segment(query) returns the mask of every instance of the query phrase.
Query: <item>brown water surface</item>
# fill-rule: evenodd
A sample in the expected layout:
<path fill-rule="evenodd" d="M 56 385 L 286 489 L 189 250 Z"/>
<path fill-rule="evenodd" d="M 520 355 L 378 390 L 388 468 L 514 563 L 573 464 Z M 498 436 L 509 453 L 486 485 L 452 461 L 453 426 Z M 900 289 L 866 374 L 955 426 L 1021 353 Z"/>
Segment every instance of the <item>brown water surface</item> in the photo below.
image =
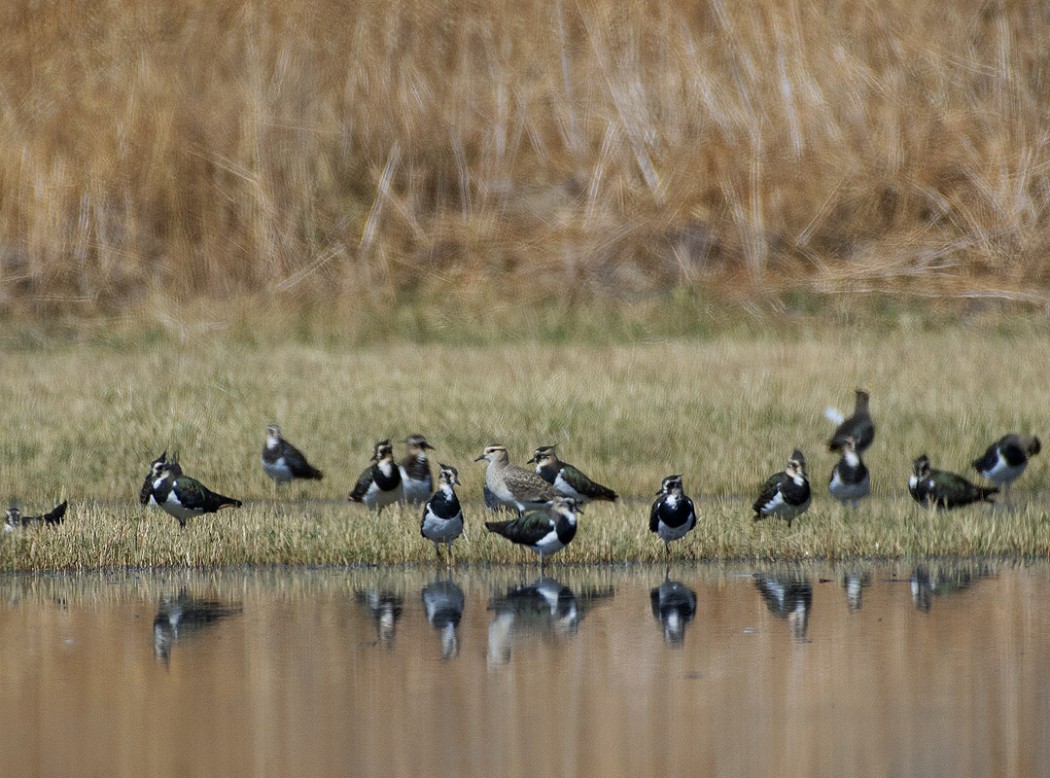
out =
<path fill-rule="evenodd" d="M 531 568 L 296 570 L 0 578 L 0 766 L 9 776 L 327 776 L 333 775 L 578 776 L 718 775 L 723 776 L 1034 776 L 1050 773 L 1050 567 L 1002 564 L 932 562 L 918 565 L 754 569 L 700 566 L 604 568 L 549 567 L 546 580 Z"/>

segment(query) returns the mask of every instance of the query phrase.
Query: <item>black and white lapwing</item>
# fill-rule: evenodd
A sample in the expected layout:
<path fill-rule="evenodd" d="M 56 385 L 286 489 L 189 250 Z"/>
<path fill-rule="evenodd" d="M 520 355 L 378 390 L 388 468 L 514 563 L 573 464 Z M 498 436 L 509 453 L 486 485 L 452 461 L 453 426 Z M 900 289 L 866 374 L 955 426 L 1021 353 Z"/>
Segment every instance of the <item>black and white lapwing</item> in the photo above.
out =
<path fill-rule="evenodd" d="M 666 554 L 670 555 L 670 542 L 684 537 L 696 526 L 697 518 L 693 501 L 684 493 L 681 475 L 669 475 L 663 479 L 657 498 L 651 508 L 649 526 L 650 532 L 656 533 L 659 538 L 664 541 Z"/>
<path fill-rule="evenodd" d="M 577 528 L 577 514 L 581 510 L 573 498 L 557 495 L 548 505 L 540 509 L 532 510 L 513 520 L 484 523 L 488 530 L 504 537 L 516 544 L 523 545 L 539 555 L 541 571 L 544 567 L 547 557 L 566 547 L 574 539 Z"/>
<path fill-rule="evenodd" d="M 182 469 L 172 462 L 160 462 L 153 465 L 152 496 L 161 508 L 179 521 L 180 527 L 185 528 L 187 519 L 229 508 L 238 508 L 242 506 L 241 501 L 214 492 L 193 478 L 180 474 Z"/>
<path fill-rule="evenodd" d="M 408 448 L 407 454 L 401 461 L 399 465 L 403 486 L 405 502 L 420 505 L 427 502 L 434 490 L 432 474 L 427 454 L 427 450 L 434 450 L 422 434 L 414 434 L 407 437 L 404 441 Z"/>
<path fill-rule="evenodd" d="M 783 574 L 756 573 L 754 576 L 755 584 L 767 606 L 768 610 L 776 616 L 787 620 L 794 638 L 799 641 L 805 641 L 807 637 L 809 616 L 812 605 L 813 593 L 812 585 L 808 578 L 795 573 Z"/>
<path fill-rule="evenodd" d="M 1003 487 L 1004 498 L 1008 498 L 1011 484 L 1025 471 L 1030 458 L 1041 451 L 1041 443 L 1039 437 L 1028 435 L 1008 434 L 989 446 L 982 457 L 975 460 L 971 463 L 981 476 L 991 481 L 997 487 Z"/>
<path fill-rule="evenodd" d="M 553 486 L 534 472 L 510 463 L 508 451 L 505 446 L 498 444 L 491 444 L 484 449 L 482 453 L 475 461 L 487 460 L 486 477 L 486 486 L 491 494 L 500 504 L 515 508 L 520 512 L 544 506 L 560 494 Z"/>
<path fill-rule="evenodd" d="M 543 446 L 536 449 L 533 456 L 528 462 L 536 465 L 535 472 L 562 494 L 575 498 L 580 505 L 594 500 L 615 501 L 619 498 L 616 492 L 601 484 L 597 483 L 571 464 L 560 461 L 557 455 L 555 446 Z"/>
<path fill-rule="evenodd" d="M 803 454 L 799 449 L 795 449 L 786 465 L 785 470 L 770 476 L 763 485 L 759 496 L 753 505 L 755 521 L 770 517 L 777 517 L 786 520 L 789 529 L 793 520 L 808 509 L 811 503 L 811 491 L 806 470 L 806 462 Z"/>
<path fill-rule="evenodd" d="M 697 596 L 695 591 L 681 582 L 666 577 L 664 582 L 650 591 L 650 603 L 653 616 L 662 624 L 664 642 L 673 647 L 680 647 L 684 644 L 685 629 L 695 616 L 697 609 Z"/>
<path fill-rule="evenodd" d="M 225 618 L 242 613 L 241 605 L 230 605 L 217 600 L 193 597 L 183 588 L 175 598 L 162 597 L 153 623 L 154 637 L 154 655 L 167 666 L 170 664 L 171 654 L 176 642 L 217 623 Z"/>
<path fill-rule="evenodd" d="M 403 500 L 403 486 L 400 469 L 394 461 L 392 445 L 388 438 L 375 444 L 371 459 L 373 463 L 362 472 L 354 488 L 348 495 L 348 501 L 363 503 L 372 511 L 377 512 L 389 505 Z"/>
<path fill-rule="evenodd" d="M 431 626 L 441 634 L 442 659 L 447 660 L 459 655 L 458 629 L 465 606 L 465 596 L 463 590 L 451 580 L 437 580 L 423 587 L 421 595 L 426 617 Z"/>
<path fill-rule="evenodd" d="M 912 473 L 908 482 L 909 493 L 920 505 L 945 509 L 955 508 L 978 502 L 995 502 L 990 498 L 1000 490 L 994 487 L 982 487 L 974 484 L 957 474 L 932 468 L 928 457 L 924 454 L 914 460 Z"/>
<path fill-rule="evenodd" d="M 312 480 L 319 480 L 323 478 L 323 472 L 310 464 L 300 450 L 283 438 L 279 425 L 273 424 L 266 427 L 266 441 L 261 454 L 262 466 L 266 474 L 273 480 L 275 492 L 279 484 L 288 483 L 295 479 Z"/>
<path fill-rule="evenodd" d="M 828 442 L 829 450 L 836 451 L 841 449 L 847 436 L 852 436 L 855 441 L 857 451 L 863 453 L 871 444 L 875 435 L 875 427 L 869 412 L 869 391 L 859 387 L 855 391 L 856 396 L 854 414 L 842 421 L 841 415 L 832 409 L 826 409 L 825 414 L 828 418 L 839 422 L 833 435 Z"/>
<path fill-rule="evenodd" d="M 420 531 L 422 536 L 433 543 L 439 559 L 441 558 L 440 544 L 444 544 L 448 547 L 449 561 L 452 561 L 452 543 L 463 533 L 464 519 L 460 503 L 453 487 L 460 484 L 457 468 L 439 463 L 439 486 L 427 503 L 423 511 Z"/>
<path fill-rule="evenodd" d="M 855 509 L 860 500 L 870 494 L 870 474 L 856 447 L 856 439 L 851 435 L 847 435 L 840 450 L 842 455 L 839 461 L 834 467 L 830 476 L 828 488 L 831 495 L 844 504 L 849 502 Z"/>
<path fill-rule="evenodd" d="M 37 524 L 44 526 L 56 526 L 62 523 L 68 507 L 68 501 L 64 500 L 47 513 L 29 516 L 23 515 L 19 507 L 13 503 L 6 511 L 6 521 L 3 528 L 5 532 L 12 532 L 17 529 Z"/>
<path fill-rule="evenodd" d="M 139 500 L 141 505 L 156 508 L 160 508 L 153 494 L 153 482 L 155 479 L 154 472 L 158 465 L 167 463 L 171 465 L 172 471 L 176 477 L 182 475 L 182 469 L 178 462 L 177 451 L 173 456 L 171 460 L 167 460 L 167 451 L 165 449 L 160 456 L 150 462 L 150 467 L 140 492 Z"/>

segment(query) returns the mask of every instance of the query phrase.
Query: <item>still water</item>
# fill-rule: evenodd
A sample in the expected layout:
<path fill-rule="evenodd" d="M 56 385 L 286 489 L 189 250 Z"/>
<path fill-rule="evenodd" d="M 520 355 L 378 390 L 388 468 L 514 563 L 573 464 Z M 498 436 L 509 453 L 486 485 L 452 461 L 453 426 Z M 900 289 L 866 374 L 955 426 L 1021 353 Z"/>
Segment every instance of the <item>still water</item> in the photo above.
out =
<path fill-rule="evenodd" d="M 931 562 L 919 565 L 751 568 L 714 566 L 583 568 L 550 565 L 544 578 L 536 568 L 258 570 L 0 578 L 0 774 L 7 776 L 598 776 L 707 775 L 730 776 L 1050 776 L 1050 568 L 1041 565 Z"/>

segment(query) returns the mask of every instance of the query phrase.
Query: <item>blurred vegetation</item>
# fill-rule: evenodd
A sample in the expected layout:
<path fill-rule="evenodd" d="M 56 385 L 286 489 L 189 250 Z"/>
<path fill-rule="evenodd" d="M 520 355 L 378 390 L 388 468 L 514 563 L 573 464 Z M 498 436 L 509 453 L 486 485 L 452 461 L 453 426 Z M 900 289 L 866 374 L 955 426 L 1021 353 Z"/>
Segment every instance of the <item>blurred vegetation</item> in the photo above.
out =
<path fill-rule="evenodd" d="M 406 298 L 426 307 L 420 337 L 429 338 L 448 305 L 478 311 L 549 303 L 655 307 L 680 287 L 744 307 L 818 305 L 847 291 L 856 302 L 874 295 L 1015 302 L 1045 313 L 1050 184 L 1050 82 L 1046 49 L 1050 19 L 1039 4 L 957 0 L 937 5 L 900 2 L 633 3 L 275 2 L 95 0 L 80 4 L 11 2 L 0 11 L 0 317 L 79 321 L 133 316 L 163 325 L 178 306 L 236 299 L 259 306 L 296 304 L 413 315 Z"/>

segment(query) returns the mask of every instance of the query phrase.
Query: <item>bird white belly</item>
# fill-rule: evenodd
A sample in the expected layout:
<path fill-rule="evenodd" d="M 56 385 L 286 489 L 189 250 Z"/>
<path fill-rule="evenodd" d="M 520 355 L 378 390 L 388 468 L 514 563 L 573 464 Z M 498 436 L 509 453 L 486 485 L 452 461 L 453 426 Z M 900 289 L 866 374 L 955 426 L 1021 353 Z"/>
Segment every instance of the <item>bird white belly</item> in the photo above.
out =
<path fill-rule="evenodd" d="M 291 470 L 286 463 L 283 456 L 273 463 L 269 463 L 264 460 L 262 462 L 263 467 L 267 475 L 278 482 L 287 482 L 292 480 L 292 474 Z"/>
<path fill-rule="evenodd" d="M 444 520 L 429 514 L 424 519 L 422 529 L 424 536 L 434 542 L 450 544 L 463 532 L 463 518 L 461 513 L 449 520 Z"/>

